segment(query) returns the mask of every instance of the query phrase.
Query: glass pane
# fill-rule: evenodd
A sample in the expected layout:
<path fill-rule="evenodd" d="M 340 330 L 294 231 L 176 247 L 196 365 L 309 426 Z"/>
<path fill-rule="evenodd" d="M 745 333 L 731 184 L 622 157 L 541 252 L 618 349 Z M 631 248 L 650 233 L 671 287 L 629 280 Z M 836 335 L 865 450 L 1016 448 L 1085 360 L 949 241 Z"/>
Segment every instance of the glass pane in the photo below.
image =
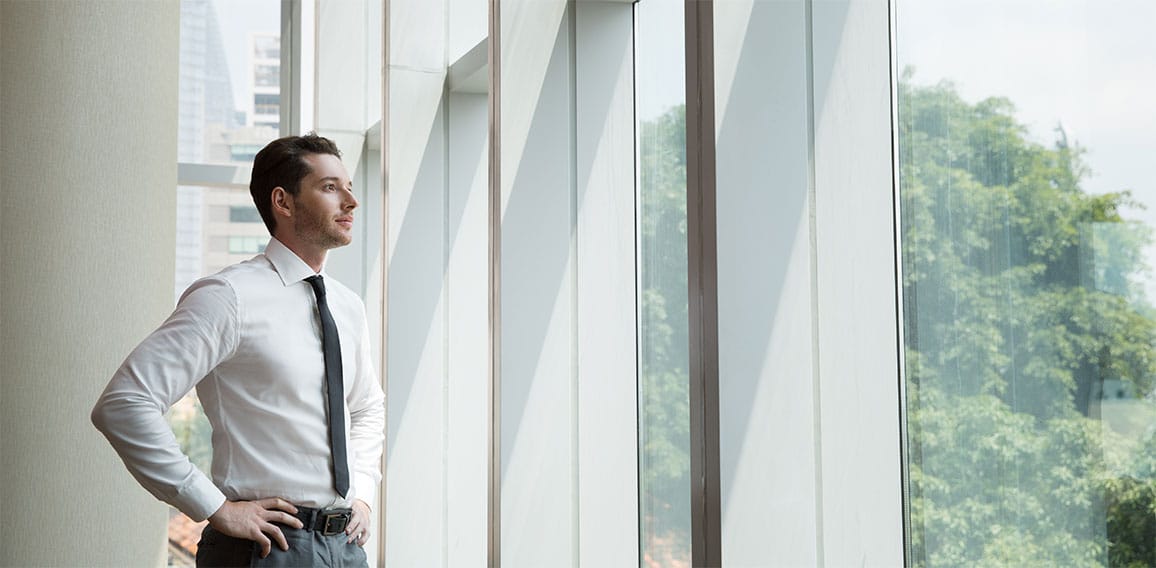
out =
<path fill-rule="evenodd" d="M 1156 285 L 1150 270 L 1156 252 L 1151 228 L 1156 219 L 1156 181 L 1149 164 L 1156 151 L 1156 108 L 1149 99 L 1156 86 L 1156 4 L 1143 0 L 984 1 L 908 0 L 896 4 L 899 67 L 900 195 L 912 563 L 917 566 L 1156 566 L 1156 313 L 1152 306 Z"/>
<path fill-rule="evenodd" d="M 250 163 L 257 150 L 279 135 L 280 5 L 279 0 L 247 0 L 242 2 L 218 0 L 181 0 L 178 162 L 194 163 Z M 175 293 L 179 296 L 194 280 L 261 251 L 269 238 L 245 188 L 182 186 L 177 187 L 177 225 Z M 182 448 L 199 468 L 208 473 L 211 461 L 210 428 L 194 392 L 173 406 L 168 416 Z M 192 565 L 203 522 L 195 523 L 173 509 L 169 524 L 169 565 Z"/>
<path fill-rule="evenodd" d="M 235 223 L 263 223 L 258 211 L 255 206 L 251 205 L 240 206 L 234 205 L 229 207 L 229 221 Z"/>
<path fill-rule="evenodd" d="M 690 541 L 689 379 L 687 299 L 685 99 L 683 2 L 679 0 L 650 0 L 636 4 L 637 102 L 639 142 L 640 264 L 641 285 L 640 312 L 640 453 L 641 553 L 644 566 L 690 566 Z"/>

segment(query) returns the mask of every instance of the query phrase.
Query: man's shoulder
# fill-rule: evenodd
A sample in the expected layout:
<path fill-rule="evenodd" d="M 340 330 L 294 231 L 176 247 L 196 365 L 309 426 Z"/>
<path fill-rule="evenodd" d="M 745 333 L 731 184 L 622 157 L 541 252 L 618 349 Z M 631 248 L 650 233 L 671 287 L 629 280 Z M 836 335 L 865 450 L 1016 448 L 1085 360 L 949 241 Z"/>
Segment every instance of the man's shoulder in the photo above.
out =
<path fill-rule="evenodd" d="M 227 266 L 212 276 L 231 282 L 244 282 L 255 279 L 260 280 L 270 280 L 278 277 L 272 264 L 264 254 L 258 254 L 252 258 Z"/>
<path fill-rule="evenodd" d="M 241 294 L 260 289 L 269 284 L 277 281 L 277 276 L 268 260 L 262 255 L 258 255 L 252 258 L 226 267 L 213 274 L 198 279 L 182 294 L 182 298 L 198 290 L 209 289 L 228 288 L 234 295 Z"/>

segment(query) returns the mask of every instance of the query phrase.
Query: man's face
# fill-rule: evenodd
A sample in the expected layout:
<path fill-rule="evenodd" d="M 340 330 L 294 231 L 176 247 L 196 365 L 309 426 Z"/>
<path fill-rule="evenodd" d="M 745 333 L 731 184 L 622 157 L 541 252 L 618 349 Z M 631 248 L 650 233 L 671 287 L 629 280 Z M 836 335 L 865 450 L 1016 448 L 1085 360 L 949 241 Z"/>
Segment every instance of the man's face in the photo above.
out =
<path fill-rule="evenodd" d="M 342 162 L 338 157 L 327 154 L 309 154 L 303 158 L 312 170 L 301 180 L 299 193 L 293 198 L 294 210 L 292 230 L 299 241 L 327 250 L 349 244 L 352 239 L 353 211 L 359 204 L 352 192 L 352 183 Z"/>

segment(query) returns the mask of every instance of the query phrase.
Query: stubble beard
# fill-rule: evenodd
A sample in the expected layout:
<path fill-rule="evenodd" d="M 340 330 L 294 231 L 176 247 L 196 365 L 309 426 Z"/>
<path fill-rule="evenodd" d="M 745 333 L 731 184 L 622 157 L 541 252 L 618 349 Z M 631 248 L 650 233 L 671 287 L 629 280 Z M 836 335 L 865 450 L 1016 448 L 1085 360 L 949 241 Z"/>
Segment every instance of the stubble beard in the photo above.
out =
<path fill-rule="evenodd" d="M 351 240 L 350 236 L 338 230 L 336 222 L 318 214 L 299 217 L 294 229 L 299 238 L 327 250 L 336 248 L 350 244 Z"/>

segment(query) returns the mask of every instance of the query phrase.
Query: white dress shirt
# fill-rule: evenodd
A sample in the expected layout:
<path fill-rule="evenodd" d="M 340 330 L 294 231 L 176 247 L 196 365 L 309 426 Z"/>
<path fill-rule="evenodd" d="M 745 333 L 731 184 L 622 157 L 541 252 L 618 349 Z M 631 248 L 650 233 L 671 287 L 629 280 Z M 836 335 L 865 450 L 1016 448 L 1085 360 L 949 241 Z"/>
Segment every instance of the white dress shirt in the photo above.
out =
<path fill-rule="evenodd" d="M 372 505 L 380 479 L 380 462 L 384 433 L 384 396 L 374 371 L 363 303 L 351 290 L 324 275 L 328 303 L 338 328 L 342 354 L 350 492 L 343 500 L 334 489 L 328 428 L 321 326 L 313 290 L 305 278 L 315 274 L 309 266 L 275 238 L 270 240 L 265 253 L 197 281 L 183 294 L 173 314 L 129 355 L 100 397 L 92 413 L 93 422 L 109 440 L 133 475 L 150 493 L 199 521 L 214 513 L 226 501 L 282 497 L 295 504 L 313 507 L 347 506 L 355 498 Z M 202 474 L 181 451 L 163 413 L 195 386 L 212 430 L 212 480 Z"/>

